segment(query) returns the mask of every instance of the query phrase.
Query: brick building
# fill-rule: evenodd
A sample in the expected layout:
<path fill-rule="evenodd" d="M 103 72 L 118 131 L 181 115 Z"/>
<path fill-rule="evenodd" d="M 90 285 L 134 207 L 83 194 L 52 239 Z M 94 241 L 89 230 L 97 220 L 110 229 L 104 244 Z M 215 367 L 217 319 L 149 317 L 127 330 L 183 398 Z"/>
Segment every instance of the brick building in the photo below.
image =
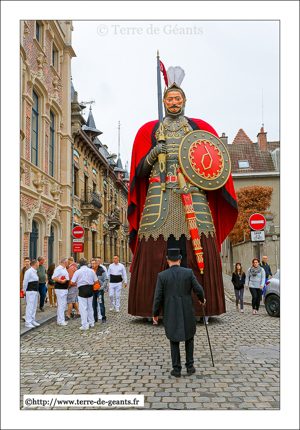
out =
<path fill-rule="evenodd" d="M 21 157 L 20 168 L 21 179 L 20 188 L 20 249 L 21 265 L 25 256 L 34 258 L 44 254 L 46 266 L 53 262 L 58 263 L 60 257 L 70 255 L 71 249 L 70 237 L 71 233 L 72 206 L 72 178 L 71 174 L 72 154 L 71 115 L 71 61 L 75 54 L 71 45 L 72 21 L 42 21 L 28 20 L 20 22 L 20 73 L 21 77 L 20 94 L 21 99 L 20 122 L 20 153 Z"/>
<path fill-rule="evenodd" d="M 231 158 L 231 168 L 234 185 L 236 190 L 246 187 L 254 185 L 270 186 L 274 189 L 270 208 L 267 210 L 273 212 L 274 216 L 266 216 L 265 238 L 265 242 L 260 244 L 260 255 L 268 254 L 268 262 L 270 263 L 273 275 L 280 265 L 280 141 L 270 142 L 267 141 L 267 133 L 262 126 L 257 136 L 257 142 L 253 142 L 241 128 L 232 143 L 228 145 L 227 138 L 223 132 L 221 140 L 225 143 Z M 222 244 L 221 256 L 223 265 L 223 270 L 229 274 L 231 273 L 236 262 L 241 262 L 244 269 L 250 267 L 252 259 L 258 256 L 257 243 L 248 240 L 237 244 L 233 247 L 228 238 Z"/>
<path fill-rule="evenodd" d="M 119 255 L 121 262 L 126 264 L 130 262 L 131 256 L 129 245 L 129 225 L 127 219 L 127 207 L 129 178 L 127 169 L 123 169 L 120 154 L 110 154 L 107 147 L 98 139 L 102 132 L 97 129 L 93 116 L 91 106 L 87 120 L 81 115 L 86 106 L 78 102 L 78 95 L 72 83 L 71 95 L 72 101 L 72 135 L 74 143 L 73 150 L 73 207 L 72 222 L 73 226 L 80 225 L 85 229 L 84 242 L 84 253 L 74 253 L 75 261 L 83 256 L 89 260 L 91 257 L 100 256 L 106 264 L 111 263 L 114 254 Z"/>

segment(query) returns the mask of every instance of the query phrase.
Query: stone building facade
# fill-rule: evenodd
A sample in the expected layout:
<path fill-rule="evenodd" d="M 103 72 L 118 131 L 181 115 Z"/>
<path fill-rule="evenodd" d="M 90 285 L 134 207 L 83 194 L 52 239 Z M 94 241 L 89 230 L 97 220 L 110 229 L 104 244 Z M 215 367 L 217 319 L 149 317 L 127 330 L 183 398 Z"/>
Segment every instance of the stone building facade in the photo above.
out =
<path fill-rule="evenodd" d="M 131 252 L 129 246 L 129 225 L 127 219 L 127 209 L 129 178 L 127 170 L 123 168 L 120 155 L 110 154 L 106 145 L 102 144 L 98 137 L 103 133 L 96 128 L 91 108 L 86 121 L 81 113 L 86 107 L 78 102 L 78 95 L 72 84 L 71 96 L 72 100 L 72 126 L 73 148 L 73 203 L 72 226 L 80 225 L 85 229 L 83 253 L 74 253 L 75 262 L 83 256 L 89 260 L 93 257 L 100 256 L 105 264 L 112 263 L 114 254 L 119 255 L 121 262 L 128 265 L 131 260 Z"/>
<path fill-rule="evenodd" d="M 72 211 L 72 179 L 70 167 L 72 163 L 71 108 L 71 61 L 75 54 L 72 47 L 72 21 L 43 21 L 28 20 L 20 22 L 20 76 L 21 80 L 20 91 L 21 102 L 20 119 L 20 153 L 21 157 L 20 168 L 21 181 L 20 186 L 20 250 L 21 266 L 25 255 L 33 258 L 44 255 L 46 266 L 54 261 L 57 265 L 61 256 L 69 256 L 71 251 L 71 240 L 70 242 Z"/>
<path fill-rule="evenodd" d="M 227 237 L 222 245 L 221 256 L 223 268 L 224 272 L 231 274 L 236 263 L 240 262 L 245 270 L 251 266 L 253 258 L 258 256 L 267 255 L 273 275 L 280 266 L 280 141 L 270 142 L 267 141 L 267 133 L 262 126 L 257 136 L 257 142 L 253 142 L 241 128 L 232 143 L 228 145 L 227 138 L 224 133 L 221 138 L 226 145 L 231 159 L 231 169 L 235 190 L 246 187 L 256 185 L 269 186 L 274 189 L 270 208 L 267 209 L 274 214 L 266 216 L 265 236 L 265 241 L 260 243 L 260 248 L 258 253 L 258 243 L 246 240 L 233 246 Z"/>

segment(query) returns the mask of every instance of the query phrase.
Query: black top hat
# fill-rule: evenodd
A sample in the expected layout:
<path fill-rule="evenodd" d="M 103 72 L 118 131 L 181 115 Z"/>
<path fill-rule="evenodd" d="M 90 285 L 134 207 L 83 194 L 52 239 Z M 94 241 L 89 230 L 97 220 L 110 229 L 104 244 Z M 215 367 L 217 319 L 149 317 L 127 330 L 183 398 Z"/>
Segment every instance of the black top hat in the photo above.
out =
<path fill-rule="evenodd" d="M 171 261 L 177 261 L 182 259 L 182 256 L 180 254 L 180 249 L 178 248 L 169 248 L 167 252 L 167 259 Z"/>

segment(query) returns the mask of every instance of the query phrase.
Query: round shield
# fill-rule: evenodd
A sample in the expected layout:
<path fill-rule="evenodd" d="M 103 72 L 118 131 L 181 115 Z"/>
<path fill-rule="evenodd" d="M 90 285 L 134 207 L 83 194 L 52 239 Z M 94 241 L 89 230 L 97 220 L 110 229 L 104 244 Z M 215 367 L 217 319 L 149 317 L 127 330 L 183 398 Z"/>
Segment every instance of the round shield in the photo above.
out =
<path fill-rule="evenodd" d="M 223 186 L 227 181 L 229 177 L 231 169 L 231 164 L 229 154 L 225 146 L 221 140 L 214 135 L 206 131 L 200 130 L 196 130 L 187 134 L 182 140 L 179 147 L 179 163 L 182 170 L 187 179 L 193 184 L 204 190 L 215 190 Z"/>

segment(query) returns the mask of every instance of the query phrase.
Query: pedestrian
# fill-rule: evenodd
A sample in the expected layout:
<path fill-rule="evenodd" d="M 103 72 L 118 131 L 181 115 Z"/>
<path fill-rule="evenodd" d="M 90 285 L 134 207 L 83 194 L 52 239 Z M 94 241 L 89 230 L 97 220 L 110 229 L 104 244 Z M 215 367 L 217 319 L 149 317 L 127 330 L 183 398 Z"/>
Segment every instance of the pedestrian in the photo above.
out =
<path fill-rule="evenodd" d="M 270 277 L 268 276 L 273 276 L 272 272 L 271 271 L 270 265 L 267 262 L 268 258 L 267 256 L 263 256 L 262 259 L 262 263 L 261 261 L 260 266 L 264 269 L 265 273 L 265 278 L 267 279 Z"/>
<path fill-rule="evenodd" d="M 234 290 L 236 298 L 236 310 L 239 311 L 239 307 L 238 306 L 240 300 L 240 309 L 242 313 L 244 312 L 243 305 L 244 286 L 245 282 L 245 274 L 242 269 L 241 263 L 236 263 L 234 272 L 232 274 L 232 280 L 231 280 L 234 286 Z"/>
<path fill-rule="evenodd" d="M 258 314 L 259 306 L 260 304 L 261 290 L 263 290 L 265 279 L 265 272 L 260 265 L 260 261 L 257 257 L 252 260 L 252 265 L 247 271 L 245 283 L 246 289 L 250 288 L 250 290 L 252 297 L 252 314 L 254 315 Z"/>
<path fill-rule="evenodd" d="M 100 257 L 96 257 L 99 265 L 100 266 L 103 268 L 106 273 L 106 274 L 108 278 L 108 273 L 107 269 L 103 264 L 102 258 Z"/>
<path fill-rule="evenodd" d="M 125 268 L 123 264 L 119 263 L 119 255 L 114 255 L 113 259 L 114 263 L 110 264 L 108 271 L 109 287 L 109 296 L 111 304 L 110 310 L 112 311 L 114 308 L 114 294 L 116 297 L 116 312 L 119 312 L 120 304 L 120 300 L 122 285 L 122 277 L 123 279 L 125 289 L 127 286 L 127 276 Z"/>
<path fill-rule="evenodd" d="M 23 292 L 26 297 L 26 304 L 25 323 L 25 327 L 32 328 L 41 325 L 35 321 L 38 298 L 39 282 L 39 277 L 37 273 L 37 270 L 39 266 L 39 262 L 35 259 L 31 261 L 30 266 L 31 266 L 25 273 L 23 281 Z"/>
<path fill-rule="evenodd" d="M 76 264 L 74 261 L 73 257 L 69 257 L 68 259 L 66 268 L 67 268 L 69 276 L 69 281 L 67 299 L 67 303 L 68 307 L 67 314 L 65 317 L 66 321 L 70 320 L 71 314 L 73 307 L 74 307 L 77 313 L 77 314 L 74 315 L 74 318 L 80 318 L 80 314 L 79 307 L 77 300 L 78 294 L 78 288 L 77 286 L 73 286 L 70 281 L 71 281 L 74 274 L 78 269 Z"/>
<path fill-rule="evenodd" d="M 65 310 L 67 302 L 68 287 L 69 281 L 69 276 L 68 272 L 66 268 L 68 260 L 67 258 L 62 258 L 59 266 L 55 268 L 52 279 L 55 281 L 55 291 L 57 298 L 58 303 L 57 316 L 57 324 L 63 326 L 69 324 L 65 320 Z"/>
<path fill-rule="evenodd" d="M 50 308 L 53 307 L 53 300 L 55 305 L 57 308 L 57 297 L 55 291 L 55 283 L 52 278 L 55 268 L 55 263 L 53 263 L 49 265 L 47 272 L 48 284 L 47 282 L 49 299 L 50 304 Z M 53 299 L 54 296 L 54 301 Z"/>
<path fill-rule="evenodd" d="M 167 251 L 167 260 L 169 268 L 158 274 L 153 307 L 153 321 L 158 323 L 158 317 L 161 307 L 163 317 L 166 336 L 170 341 L 172 364 L 171 376 L 181 377 L 181 364 L 179 343 L 185 341 L 186 361 L 187 375 L 195 373 L 193 354 L 194 344 L 194 337 L 196 330 L 195 308 L 192 291 L 197 295 L 200 304 L 205 304 L 204 293 L 203 289 L 197 280 L 192 270 L 180 266 L 182 255 L 181 257 L 179 248 L 172 248 Z"/>
<path fill-rule="evenodd" d="M 29 257 L 25 257 L 23 261 L 23 268 L 21 269 L 20 280 L 20 298 L 24 297 L 23 292 L 23 282 L 25 274 L 26 271 L 31 267 L 30 264 L 30 259 Z M 22 317 L 22 304 L 20 301 L 20 314 Z M 25 316 L 23 316 L 22 319 L 25 320 Z"/>
<path fill-rule="evenodd" d="M 23 288 L 23 282 L 26 270 L 27 271 L 31 267 L 30 263 L 30 259 L 29 257 L 25 257 L 23 261 L 23 268 L 21 269 L 20 282 L 20 290 L 24 289 Z"/>
<path fill-rule="evenodd" d="M 81 258 L 79 262 L 80 268 L 79 270 L 75 272 L 72 278 L 71 284 L 78 287 L 78 295 L 79 309 L 81 317 L 82 326 L 79 328 L 82 330 L 88 330 L 89 326 L 94 328 L 94 323 L 93 308 L 92 304 L 93 300 L 93 286 L 97 284 L 98 280 L 96 275 L 92 269 L 88 268 L 87 263 L 87 259 Z"/>
<path fill-rule="evenodd" d="M 106 273 L 102 266 L 98 265 L 98 258 L 94 258 L 92 261 L 92 267 L 98 279 L 98 283 L 94 287 L 93 296 L 93 300 L 94 318 L 97 323 L 98 318 L 102 320 L 102 324 L 106 322 L 105 308 L 104 299 L 104 294 L 107 290 L 107 286 L 108 280 Z M 100 310 L 98 310 L 98 302 L 100 306 Z"/>
<path fill-rule="evenodd" d="M 44 265 L 45 260 L 43 256 L 39 256 L 38 258 L 39 266 L 37 270 L 37 272 L 39 279 L 39 286 L 40 302 L 39 307 L 40 311 L 44 312 L 44 306 L 46 295 L 46 282 L 47 278 L 46 273 L 46 269 Z"/>

